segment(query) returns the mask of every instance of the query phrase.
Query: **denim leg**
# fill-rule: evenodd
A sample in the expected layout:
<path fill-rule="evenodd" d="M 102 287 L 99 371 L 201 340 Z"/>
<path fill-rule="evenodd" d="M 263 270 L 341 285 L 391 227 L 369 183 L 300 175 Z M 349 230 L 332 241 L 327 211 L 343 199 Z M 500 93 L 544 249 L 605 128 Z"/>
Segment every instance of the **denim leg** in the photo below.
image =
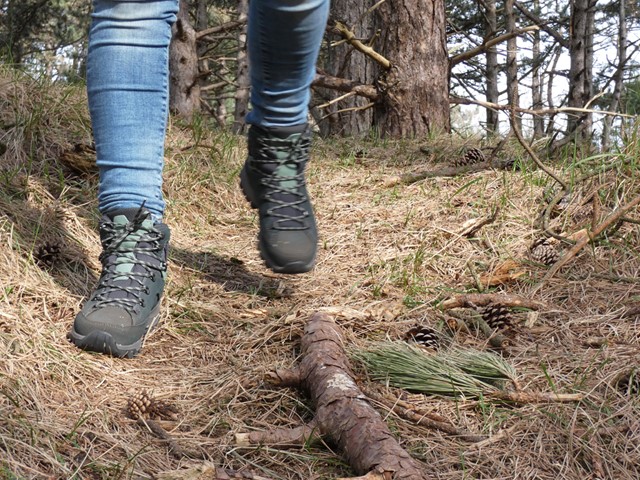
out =
<path fill-rule="evenodd" d="M 99 208 L 102 213 L 115 209 L 138 207 L 144 202 L 147 209 L 157 218 L 162 217 L 164 206 L 162 195 L 162 175 L 165 133 L 168 111 L 168 49 L 171 37 L 171 26 L 176 18 L 179 0 L 128 0 L 94 0 L 87 69 L 87 89 L 97 153 L 97 163 L 100 173 Z"/>
<path fill-rule="evenodd" d="M 329 9 L 329 0 L 251 0 L 250 5 L 248 31 L 248 45 L 250 66 L 252 111 L 247 116 L 247 123 L 264 127 L 285 127 L 303 124 L 307 121 L 308 107 L 310 99 L 310 86 L 315 74 L 315 66 L 327 20 Z"/>

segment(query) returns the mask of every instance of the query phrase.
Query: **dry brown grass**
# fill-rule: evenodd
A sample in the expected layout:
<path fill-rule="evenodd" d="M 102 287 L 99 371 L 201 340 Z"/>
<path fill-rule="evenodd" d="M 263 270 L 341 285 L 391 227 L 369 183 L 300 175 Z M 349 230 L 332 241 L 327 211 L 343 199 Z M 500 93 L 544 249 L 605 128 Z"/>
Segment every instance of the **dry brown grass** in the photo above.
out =
<path fill-rule="evenodd" d="M 439 327 L 444 316 L 433 306 L 448 294 L 475 289 L 469 265 L 481 274 L 508 259 L 523 259 L 538 230 L 533 226 L 545 180 L 541 172 L 486 172 L 458 178 L 436 178 L 409 186 L 383 187 L 385 178 L 425 165 L 417 142 L 317 141 L 309 174 L 321 235 L 318 266 L 313 273 L 295 277 L 274 275 L 264 268 L 255 249 L 256 219 L 237 187 L 236 175 L 245 156 L 242 139 L 224 134 L 205 132 L 202 144 L 217 148 L 195 147 L 189 129 L 170 127 L 166 172 L 167 220 L 173 234 L 170 273 L 161 325 L 135 360 L 121 360 L 79 351 L 64 339 L 70 324 L 98 274 L 96 225 L 95 178 L 77 177 L 55 162 L 60 148 L 88 138 L 82 93 L 16 82 L 3 73 L 0 94 L 3 123 L 0 140 L 10 147 L 0 160 L 0 478 L 151 478 L 161 472 L 201 463 L 201 458 L 174 458 L 164 443 L 124 414 L 128 398 L 143 388 L 178 409 L 177 420 L 164 424 L 185 451 L 224 467 L 246 467 L 271 478 L 294 479 L 328 478 L 353 474 L 329 448 L 237 448 L 232 434 L 277 426 L 296 426 L 313 417 L 312 407 L 300 392 L 274 389 L 264 383 L 263 375 L 275 367 L 294 366 L 303 325 L 309 313 L 329 307 L 345 331 L 350 348 L 363 348 L 380 339 L 397 339 L 417 321 Z M 585 393 L 586 399 L 578 404 L 503 405 L 486 401 L 453 401 L 409 395 L 408 400 L 446 417 L 459 427 L 490 437 L 478 446 L 411 424 L 381 408 L 381 412 L 407 448 L 441 479 L 640 479 L 640 396 L 620 393 L 613 384 L 618 375 L 640 364 L 639 227 L 626 224 L 613 238 L 583 251 L 535 296 L 549 306 L 537 315 L 519 314 L 528 323 L 515 331 L 506 357 L 518 370 L 520 385 L 531 390 Z M 501 207 L 497 222 L 484 227 L 473 241 L 457 234 L 466 220 L 487 215 L 496 204 Z M 61 258 L 49 269 L 35 264 L 32 251 L 45 241 L 62 245 Z M 527 296 L 546 269 L 527 263 L 527 274 L 503 290 Z M 485 349 L 486 341 L 462 329 L 453 339 L 460 344 Z M 637 181 L 622 168 L 618 177 L 628 195 L 638 192 Z M 28 119 L 18 127 L 6 128 L 18 113 Z M 37 118 L 26 114 L 48 105 Z M 607 340 L 601 348 L 594 348 L 594 338 Z"/>

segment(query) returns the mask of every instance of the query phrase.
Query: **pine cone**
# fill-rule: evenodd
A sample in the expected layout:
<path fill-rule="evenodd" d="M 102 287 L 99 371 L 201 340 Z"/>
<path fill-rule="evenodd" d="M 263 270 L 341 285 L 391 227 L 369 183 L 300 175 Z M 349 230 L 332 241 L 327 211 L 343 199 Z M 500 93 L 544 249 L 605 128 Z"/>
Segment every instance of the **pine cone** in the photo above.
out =
<path fill-rule="evenodd" d="M 146 390 L 142 390 L 134 395 L 129 401 L 126 408 L 126 413 L 128 417 L 136 420 L 143 417 L 153 418 L 172 419 L 176 419 L 177 410 L 176 408 L 160 400 L 156 399 Z"/>
<path fill-rule="evenodd" d="M 59 261 L 60 257 L 61 250 L 59 245 L 54 243 L 46 242 L 36 248 L 33 254 L 34 259 L 37 264 L 42 267 L 52 267 L 55 263 Z"/>
<path fill-rule="evenodd" d="M 435 330 L 429 327 L 417 325 L 406 332 L 404 336 L 405 341 L 411 341 L 421 346 L 435 350 L 439 349 L 441 345 L 441 335 Z"/>
<path fill-rule="evenodd" d="M 510 310 L 506 307 L 500 304 L 490 304 L 480 309 L 480 313 L 483 319 L 492 330 L 502 330 L 511 327 L 513 323 Z"/>
<path fill-rule="evenodd" d="M 549 266 L 555 263 L 559 258 L 559 253 L 547 238 L 542 238 L 535 241 L 530 248 L 530 256 L 533 261 Z"/>
<path fill-rule="evenodd" d="M 127 416 L 133 419 L 138 419 L 148 414 L 153 407 L 153 399 L 146 390 L 142 390 L 134 395 L 128 402 L 126 409 Z"/>
<path fill-rule="evenodd" d="M 464 166 L 479 163 L 486 161 L 486 159 L 483 153 L 480 149 L 476 148 L 469 148 L 461 157 L 457 158 L 454 162 L 455 166 Z"/>

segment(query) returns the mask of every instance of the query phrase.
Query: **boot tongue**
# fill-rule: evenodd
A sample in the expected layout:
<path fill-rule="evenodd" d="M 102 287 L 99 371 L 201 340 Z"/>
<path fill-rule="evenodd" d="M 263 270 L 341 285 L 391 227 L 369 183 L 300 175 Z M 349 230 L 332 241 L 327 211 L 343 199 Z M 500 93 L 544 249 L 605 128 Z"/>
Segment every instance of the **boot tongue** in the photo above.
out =
<path fill-rule="evenodd" d="M 113 277 L 114 284 L 123 287 L 130 287 L 139 285 L 127 275 L 132 273 L 145 273 L 145 267 L 136 263 L 136 259 L 146 261 L 150 263 L 159 263 L 158 259 L 144 252 L 132 252 L 136 247 L 147 248 L 153 246 L 148 242 L 139 241 L 154 225 L 150 212 L 141 208 L 117 209 L 107 213 L 103 217 L 103 222 L 108 222 L 113 224 L 115 228 L 115 234 L 102 229 L 101 234 L 103 245 L 111 250 L 107 263 L 109 264 L 109 270 Z M 112 292 L 109 296 L 113 298 L 135 298 L 132 294 L 123 290 Z M 107 237 L 111 245 L 105 245 Z"/>

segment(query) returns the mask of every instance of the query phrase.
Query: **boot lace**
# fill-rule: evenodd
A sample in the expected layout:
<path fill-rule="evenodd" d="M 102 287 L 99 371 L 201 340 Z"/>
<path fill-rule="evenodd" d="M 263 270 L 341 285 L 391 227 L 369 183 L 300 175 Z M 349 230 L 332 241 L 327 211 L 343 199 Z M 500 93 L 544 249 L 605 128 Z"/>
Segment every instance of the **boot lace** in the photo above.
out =
<path fill-rule="evenodd" d="M 272 204 L 266 213 L 270 216 L 276 218 L 272 228 L 279 230 L 304 230 L 309 228 L 305 220 L 309 215 L 309 210 L 303 206 L 308 202 L 305 185 L 304 170 L 304 165 L 309 157 L 310 140 L 307 134 L 301 134 L 294 142 L 271 138 L 266 142 L 260 142 L 258 158 L 253 160 L 257 163 L 269 164 L 271 168 L 275 167 L 272 174 L 262 174 L 261 183 L 265 188 L 264 199 Z M 289 170 L 298 172 L 294 175 L 279 175 L 282 166 L 288 167 Z M 285 158 L 280 158 L 283 152 L 287 152 Z"/>
<path fill-rule="evenodd" d="M 166 269 L 166 263 L 164 257 L 164 248 L 160 243 L 164 234 L 152 226 L 142 225 L 148 215 L 140 209 L 136 214 L 133 220 L 125 225 L 117 224 L 112 221 L 105 221 L 101 223 L 103 250 L 99 258 L 103 266 L 102 273 L 97 289 L 92 299 L 95 303 L 94 308 L 109 306 L 119 306 L 128 310 L 145 306 L 144 301 L 141 297 L 142 293 L 149 294 L 149 288 L 145 280 L 155 281 L 156 275 L 161 275 Z M 132 265 L 130 271 L 124 272 L 116 271 L 116 267 L 123 264 Z M 133 233 L 139 236 L 135 242 L 128 237 Z M 142 255 L 146 256 L 149 260 L 142 259 Z"/>

